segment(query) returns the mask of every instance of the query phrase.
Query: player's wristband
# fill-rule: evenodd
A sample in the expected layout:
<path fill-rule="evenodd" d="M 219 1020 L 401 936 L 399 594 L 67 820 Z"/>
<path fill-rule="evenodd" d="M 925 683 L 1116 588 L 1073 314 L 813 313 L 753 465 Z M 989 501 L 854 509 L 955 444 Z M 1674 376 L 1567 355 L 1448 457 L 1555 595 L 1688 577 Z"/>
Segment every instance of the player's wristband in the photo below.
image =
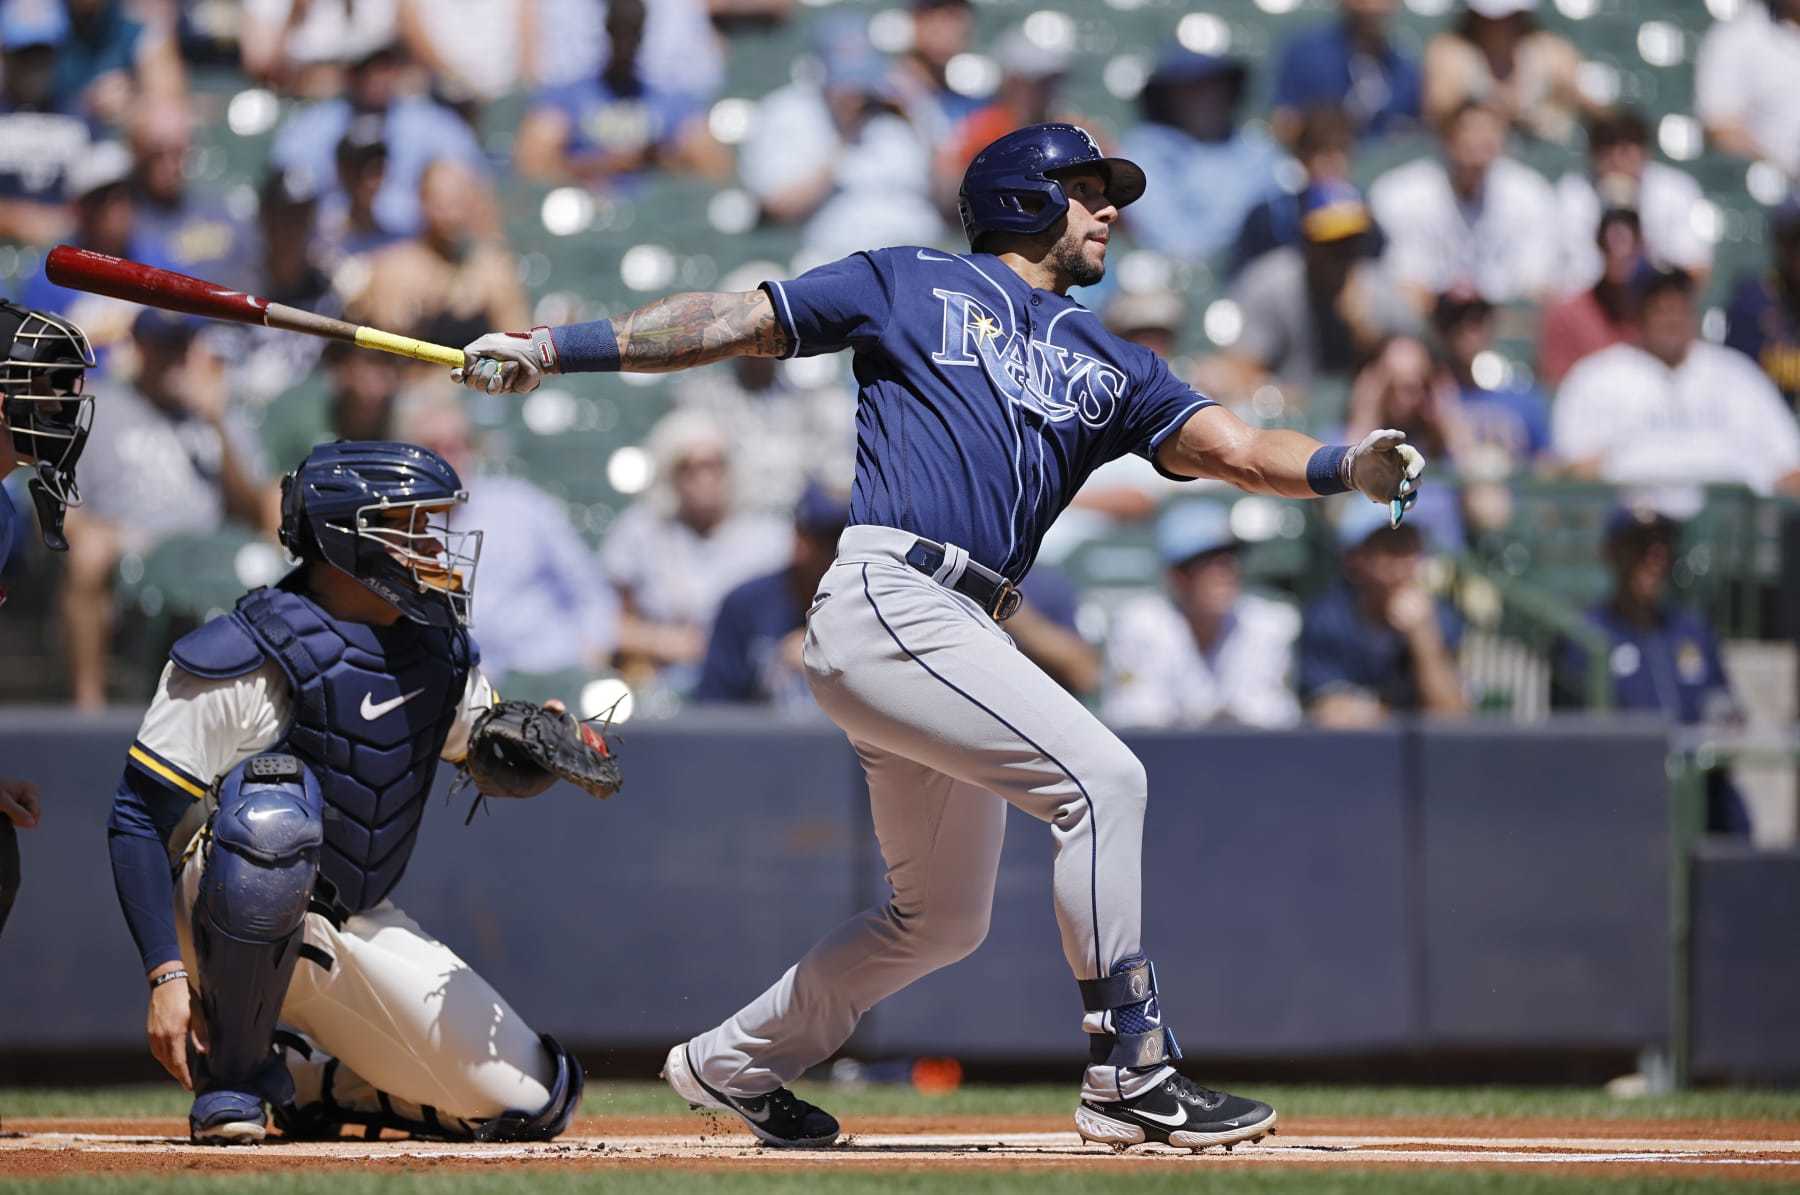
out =
<path fill-rule="evenodd" d="M 548 330 L 548 338 L 559 372 L 617 372 L 620 368 L 620 354 L 615 331 L 611 320 L 602 319 L 584 323 L 565 325 Z"/>
<path fill-rule="evenodd" d="M 168 983 L 178 980 L 184 980 L 188 978 L 188 972 L 184 969 L 177 969 L 166 972 L 149 980 L 149 986 L 152 991 Z"/>
<path fill-rule="evenodd" d="M 1351 451 L 1350 445 L 1321 446 L 1309 459 L 1306 472 L 1307 482 L 1315 494 L 1325 496 L 1347 492 L 1351 488 L 1345 475 L 1346 471 L 1345 465 Z"/>

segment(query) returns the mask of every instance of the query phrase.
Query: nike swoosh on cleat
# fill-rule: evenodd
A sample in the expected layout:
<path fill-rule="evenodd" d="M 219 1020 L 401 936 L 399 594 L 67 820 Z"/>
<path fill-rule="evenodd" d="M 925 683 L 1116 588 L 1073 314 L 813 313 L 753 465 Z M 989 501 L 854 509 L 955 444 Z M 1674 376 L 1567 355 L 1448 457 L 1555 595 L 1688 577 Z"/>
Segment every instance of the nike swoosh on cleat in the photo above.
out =
<path fill-rule="evenodd" d="M 733 1101 L 741 1115 L 757 1124 L 766 1124 L 772 1114 L 771 1110 L 766 1104 L 760 1112 L 753 1111 L 742 1103 Z"/>
<path fill-rule="evenodd" d="M 1172 1117 L 1167 1115 L 1156 1113 L 1141 1109 L 1131 1111 L 1133 1115 L 1157 1122 L 1163 1125 L 1176 1128 L 1184 1127 L 1188 1122 L 1188 1115 L 1184 1112 Z"/>
<path fill-rule="evenodd" d="M 422 687 L 410 693 L 378 703 L 373 702 L 373 692 L 366 693 L 362 701 L 360 709 L 361 716 L 367 721 L 373 721 L 405 704 L 425 691 Z"/>

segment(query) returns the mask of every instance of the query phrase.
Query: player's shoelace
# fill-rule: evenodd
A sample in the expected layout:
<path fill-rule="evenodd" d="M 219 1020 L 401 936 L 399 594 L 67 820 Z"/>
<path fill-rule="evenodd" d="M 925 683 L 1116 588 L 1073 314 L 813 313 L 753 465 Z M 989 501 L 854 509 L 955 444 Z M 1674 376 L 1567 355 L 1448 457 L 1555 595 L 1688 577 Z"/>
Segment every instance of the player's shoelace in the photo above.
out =
<path fill-rule="evenodd" d="M 763 1097 L 765 1105 L 773 1117 L 780 1117 L 798 1126 L 808 1112 L 819 1111 L 816 1107 L 801 1100 L 786 1088 L 779 1088 Z"/>
<path fill-rule="evenodd" d="M 1190 1104 L 1203 1110 L 1209 1110 L 1223 1103 L 1223 1094 L 1198 1084 L 1177 1072 L 1167 1082 L 1167 1086 L 1179 1101 Z"/>

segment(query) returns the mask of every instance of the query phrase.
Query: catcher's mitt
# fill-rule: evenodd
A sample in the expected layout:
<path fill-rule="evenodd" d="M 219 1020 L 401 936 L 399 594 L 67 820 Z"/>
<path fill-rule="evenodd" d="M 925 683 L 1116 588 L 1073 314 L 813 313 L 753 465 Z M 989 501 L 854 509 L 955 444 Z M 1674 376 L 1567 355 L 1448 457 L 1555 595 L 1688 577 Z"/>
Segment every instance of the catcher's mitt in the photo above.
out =
<path fill-rule="evenodd" d="M 539 795 L 559 778 L 603 799 L 620 790 L 623 773 L 601 732 L 589 723 L 576 720 L 572 715 L 524 701 L 504 701 L 479 715 L 472 729 L 468 752 L 460 767 L 482 796 L 527 798 Z"/>

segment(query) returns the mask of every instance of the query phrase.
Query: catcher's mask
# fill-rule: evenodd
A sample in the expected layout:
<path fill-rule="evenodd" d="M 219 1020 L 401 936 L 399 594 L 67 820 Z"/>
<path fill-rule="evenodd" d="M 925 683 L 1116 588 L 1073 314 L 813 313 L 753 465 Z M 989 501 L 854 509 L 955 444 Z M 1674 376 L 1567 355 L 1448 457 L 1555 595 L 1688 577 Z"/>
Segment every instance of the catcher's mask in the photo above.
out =
<path fill-rule="evenodd" d="M 472 597 L 483 533 L 449 528 L 449 512 L 468 497 L 454 469 L 439 454 L 415 445 L 392 442 L 339 442 L 315 448 L 297 470 L 283 478 L 280 540 L 301 560 L 320 559 L 347 573 L 414 622 L 435 626 L 470 625 Z"/>
<path fill-rule="evenodd" d="M 16 454 L 31 466 L 34 475 L 28 485 L 38 516 L 45 546 L 61 552 L 68 547 L 62 528 L 66 508 L 80 504 L 74 469 L 87 440 L 93 417 L 93 398 L 83 394 L 85 370 L 95 365 L 94 353 L 84 333 L 73 324 L 57 316 L 0 300 L 0 345 L 4 345 L 5 359 L 0 361 L 0 406 Z"/>

